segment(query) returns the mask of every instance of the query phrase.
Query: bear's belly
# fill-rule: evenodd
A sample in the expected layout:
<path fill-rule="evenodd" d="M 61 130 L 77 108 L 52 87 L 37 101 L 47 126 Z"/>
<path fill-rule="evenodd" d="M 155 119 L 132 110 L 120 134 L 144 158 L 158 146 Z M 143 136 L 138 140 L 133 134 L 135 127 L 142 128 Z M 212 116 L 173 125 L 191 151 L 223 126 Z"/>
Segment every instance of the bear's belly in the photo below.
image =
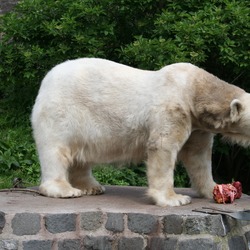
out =
<path fill-rule="evenodd" d="M 128 138 L 113 138 L 110 140 L 98 140 L 94 143 L 90 141 L 86 143 L 81 143 L 73 144 L 69 147 L 72 153 L 72 158 L 78 162 L 84 162 L 93 164 L 110 163 L 117 163 L 132 162 L 137 163 L 142 161 L 146 159 L 146 147 L 147 141 L 143 138 L 128 141 Z"/>

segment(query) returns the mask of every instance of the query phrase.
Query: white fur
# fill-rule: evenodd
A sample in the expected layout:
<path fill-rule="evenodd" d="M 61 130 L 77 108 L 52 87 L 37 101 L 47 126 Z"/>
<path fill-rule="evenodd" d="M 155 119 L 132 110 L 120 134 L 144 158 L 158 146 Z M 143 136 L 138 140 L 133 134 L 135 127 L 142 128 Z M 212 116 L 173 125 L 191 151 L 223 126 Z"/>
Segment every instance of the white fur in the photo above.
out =
<path fill-rule="evenodd" d="M 249 95 L 242 90 L 226 83 L 197 67 L 187 63 L 180 63 L 167 66 L 158 71 L 146 71 L 133 68 L 106 60 L 85 58 L 65 62 L 53 68 L 46 76 L 43 81 L 33 109 L 32 118 L 32 124 L 42 170 L 42 179 L 40 189 L 43 194 L 53 197 L 66 197 L 79 196 L 83 194 L 99 194 L 104 192 L 104 188 L 93 178 L 90 167 L 98 163 L 125 162 L 135 162 L 146 161 L 149 187 L 148 194 L 160 206 L 175 206 L 184 205 L 190 202 L 190 197 L 176 194 L 173 189 L 173 172 L 177 158 L 183 161 L 191 178 L 194 187 L 204 196 L 211 197 L 213 188 L 215 184 L 211 174 L 211 153 L 213 134 L 218 132 L 234 138 L 245 138 L 244 144 L 250 141 L 250 135 L 249 131 L 250 121 L 249 115 L 250 99 Z M 228 89 L 219 96 L 214 92 L 221 88 Z"/>

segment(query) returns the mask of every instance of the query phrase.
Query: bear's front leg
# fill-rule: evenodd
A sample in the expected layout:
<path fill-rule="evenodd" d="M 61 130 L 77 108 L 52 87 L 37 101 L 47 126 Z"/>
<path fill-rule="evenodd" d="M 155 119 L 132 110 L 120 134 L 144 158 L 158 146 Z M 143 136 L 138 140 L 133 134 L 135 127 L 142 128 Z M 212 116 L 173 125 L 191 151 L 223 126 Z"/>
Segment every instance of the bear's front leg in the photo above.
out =
<path fill-rule="evenodd" d="M 200 195 L 207 198 L 213 198 L 213 189 L 216 184 L 213 179 L 212 174 L 212 161 L 211 163 L 212 156 L 213 134 L 205 131 L 201 131 L 197 130 L 192 133 L 190 137 L 181 150 L 179 154 L 179 158 L 185 166 L 190 178 L 193 188 L 195 188 Z"/>
<path fill-rule="evenodd" d="M 148 195 L 155 201 L 156 205 L 164 207 L 167 206 L 179 206 L 187 204 L 191 202 L 191 198 L 188 196 L 176 194 L 174 190 L 174 171 L 177 153 L 179 146 L 175 144 L 170 148 L 169 146 L 165 147 L 164 139 L 161 139 L 161 144 L 156 142 L 154 147 L 149 147 L 148 151 L 147 170 L 148 183 L 149 187 L 148 191 Z M 171 145 L 170 141 L 167 145 Z"/>
<path fill-rule="evenodd" d="M 177 156 L 180 150 L 188 139 L 191 133 L 191 121 L 187 112 L 179 105 L 174 103 L 162 108 L 157 107 L 152 124 L 152 128 L 147 145 L 147 173 L 149 189 L 148 190 L 148 195 L 154 200 L 156 204 L 163 207 L 168 206 L 178 206 L 185 205 L 191 202 L 191 198 L 188 196 L 176 194 L 174 190 L 174 172 L 175 164 L 177 160 Z"/>

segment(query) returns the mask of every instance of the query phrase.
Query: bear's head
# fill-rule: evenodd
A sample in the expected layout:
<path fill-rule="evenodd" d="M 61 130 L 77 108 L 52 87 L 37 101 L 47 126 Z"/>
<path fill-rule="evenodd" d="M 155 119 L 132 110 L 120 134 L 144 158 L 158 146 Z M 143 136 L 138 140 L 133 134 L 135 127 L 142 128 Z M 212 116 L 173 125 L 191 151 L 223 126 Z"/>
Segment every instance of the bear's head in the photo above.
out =
<path fill-rule="evenodd" d="M 243 146 L 249 146 L 250 144 L 250 94 L 245 92 L 236 99 L 232 99 L 230 106 L 230 122 L 228 127 L 226 128 L 224 134 L 222 130 L 222 133 L 226 139 L 235 143 L 239 144 Z"/>

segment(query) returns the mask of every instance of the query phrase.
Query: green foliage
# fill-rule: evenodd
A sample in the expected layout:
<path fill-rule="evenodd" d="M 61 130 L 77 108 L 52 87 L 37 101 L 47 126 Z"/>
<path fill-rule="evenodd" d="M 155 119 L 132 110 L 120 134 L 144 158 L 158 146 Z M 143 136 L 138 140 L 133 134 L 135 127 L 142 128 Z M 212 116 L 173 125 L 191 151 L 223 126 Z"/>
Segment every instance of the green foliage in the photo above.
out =
<path fill-rule="evenodd" d="M 145 169 L 145 166 L 141 165 L 137 166 L 129 166 L 131 167 L 125 166 L 119 167 L 111 165 L 98 165 L 94 170 L 94 175 L 99 182 L 105 185 L 116 185 L 137 186 L 146 186 L 147 184 Z"/>
<path fill-rule="evenodd" d="M 225 0 L 217 1 L 169 1 L 166 7 L 154 21 L 155 26 L 150 37 L 146 38 L 142 35 L 136 37 L 135 41 L 123 48 L 124 61 L 128 63 L 131 62 L 143 68 L 147 68 L 156 69 L 168 64 L 183 61 L 190 62 L 204 67 L 213 73 L 229 81 L 233 81 L 237 75 L 241 75 L 241 79 L 237 79 L 239 84 L 246 88 L 243 80 L 250 78 L 249 72 L 250 54 L 249 48 L 250 26 L 250 9 L 248 1 L 229 1 Z"/>
<path fill-rule="evenodd" d="M 177 187 L 190 187 L 190 180 L 188 175 L 185 169 L 182 165 L 183 164 L 177 164 L 174 175 L 174 186 Z"/>
<path fill-rule="evenodd" d="M 35 185 L 38 183 L 40 175 L 40 170 L 37 156 L 35 146 L 31 139 L 30 130 L 27 130 L 27 128 L 20 129 L 14 129 L 3 132 L 0 139 L 0 187 L 11 187 L 13 179 L 16 177 L 23 179 L 26 185 Z M 20 134 L 23 136 L 20 138 Z"/>

